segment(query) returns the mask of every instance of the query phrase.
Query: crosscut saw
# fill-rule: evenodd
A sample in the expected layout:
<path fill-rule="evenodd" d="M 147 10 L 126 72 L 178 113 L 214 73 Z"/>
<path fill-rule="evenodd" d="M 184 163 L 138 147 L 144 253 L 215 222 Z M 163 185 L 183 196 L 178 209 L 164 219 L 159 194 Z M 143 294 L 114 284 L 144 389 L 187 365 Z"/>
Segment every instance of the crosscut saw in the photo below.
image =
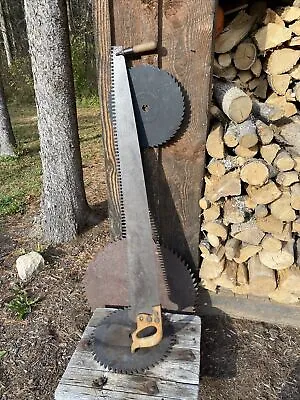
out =
<path fill-rule="evenodd" d="M 94 351 L 96 360 L 113 370 L 126 373 L 145 369 L 156 363 L 166 355 L 174 340 L 172 327 L 169 322 L 163 319 L 161 308 L 162 303 L 161 298 L 168 299 L 171 304 L 177 303 L 181 308 L 191 306 L 194 299 L 194 281 L 184 265 L 169 249 L 160 249 L 159 245 L 153 241 L 153 225 L 150 217 L 140 147 L 156 146 L 165 142 L 175 134 L 183 118 L 184 104 L 182 93 L 174 78 L 167 73 L 151 66 L 141 66 L 128 70 L 122 47 L 113 47 L 112 52 L 112 65 L 111 78 L 112 82 L 110 110 L 114 134 L 119 183 L 121 196 L 122 226 L 123 240 L 113 245 L 89 266 L 85 280 L 88 297 L 94 306 L 117 305 L 120 301 L 125 300 L 122 305 L 130 305 L 127 309 L 117 311 L 106 318 L 94 331 Z M 182 297 L 179 289 L 171 291 L 167 284 L 161 285 L 160 266 L 167 264 L 166 259 L 171 259 L 180 276 L 181 269 L 185 278 Z M 119 284 L 128 288 L 126 300 L 121 298 L 118 302 L 114 302 L 114 281 L 109 282 L 107 271 L 115 268 L 115 263 L 108 260 L 117 262 L 125 272 L 119 276 Z M 98 296 L 93 296 L 97 290 L 94 283 L 99 283 L 102 277 L 102 288 L 109 288 L 111 296 L 105 300 L 101 295 L 102 291 L 98 285 Z M 165 280 L 172 281 L 170 271 L 163 276 Z M 189 290 L 189 295 L 185 298 L 184 291 Z M 184 284 L 177 276 L 179 284 Z M 168 292 L 170 296 L 160 296 Z"/>

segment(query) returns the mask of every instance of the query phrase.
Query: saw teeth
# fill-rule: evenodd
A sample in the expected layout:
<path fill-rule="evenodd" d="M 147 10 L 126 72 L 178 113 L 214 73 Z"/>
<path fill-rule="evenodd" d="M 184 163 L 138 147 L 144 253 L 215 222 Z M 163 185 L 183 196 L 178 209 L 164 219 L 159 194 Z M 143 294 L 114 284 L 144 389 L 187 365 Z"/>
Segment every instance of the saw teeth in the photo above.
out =
<path fill-rule="evenodd" d="M 128 362 L 128 352 L 124 353 L 120 352 L 120 346 L 116 345 L 116 349 L 114 351 L 114 344 L 111 348 L 107 341 L 105 347 L 98 344 L 98 355 L 97 352 L 96 336 L 95 334 L 96 330 L 99 326 L 104 325 L 104 321 L 116 315 L 115 319 L 111 321 L 124 327 L 125 331 L 120 332 L 121 336 L 125 334 L 128 328 L 130 329 L 130 320 L 128 320 L 128 314 L 122 314 L 123 311 L 128 311 L 128 307 L 127 309 L 118 310 L 111 313 L 103 319 L 95 330 L 90 336 L 93 343 L 93 353 L 95 361 L 99 362 L 103 367 L 111 371 L 124 374 L 128 374 L 141 373 L 156 365 L 167 357 L 171 350 L 174 344 L 174 329 L 169 320 L 164 316 L 163 316 L 167 334 L 157 346 L 155 346 L 151 349 L 145 349 L 144 355 L 136 356 L 137 357 L 132 356 L 132 361 Z M 105 340 L 109 337 L 107 332 L 101 334 L 98 330 L 98 340 Z M 116 359 L 119 365 L 115 365 L 114 359 Z M 110 335 L 114 335 L 116 333 L 110 331 Z M 130 366 L 130 362 L 138 364 Z M 109 354 L 113 358 L 109 359 Z M 103 349 L 107 349 L 108 350 L 103 352 Z M 117 351 L 117 355 L 113 353 Z M 126 363 L 122 366 L 122 362 Z"/>

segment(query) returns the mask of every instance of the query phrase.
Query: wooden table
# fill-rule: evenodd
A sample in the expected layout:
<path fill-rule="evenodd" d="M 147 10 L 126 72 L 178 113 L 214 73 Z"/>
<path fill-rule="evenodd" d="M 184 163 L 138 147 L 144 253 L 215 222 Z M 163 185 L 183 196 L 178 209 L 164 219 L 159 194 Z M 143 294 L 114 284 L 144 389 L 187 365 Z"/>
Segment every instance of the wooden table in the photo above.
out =
<path fill-rule="evenodd" d="M 77 347 L 55 392 L 55 400 L 94 400 L 98 399 L 117 400 L 148 400 L 152 399 L 167 400 L 197 400 L 199 388 L 201 321 L 199 317 L 193 315 L 173 314 L 166 314 L 174 325 L 176 333 L 176 342 L 169 356 L 155 367 L 144 373 L 125 375 L 110 372 L 93 359 L 90 343 L 91 334 L 100 321 L 114 309 L 96 309 Z M 103 388 L 99 388 L 98 382 L 101 377 L 108 378 Z M 155 394 L 149 394 L 155 387 Z"/>

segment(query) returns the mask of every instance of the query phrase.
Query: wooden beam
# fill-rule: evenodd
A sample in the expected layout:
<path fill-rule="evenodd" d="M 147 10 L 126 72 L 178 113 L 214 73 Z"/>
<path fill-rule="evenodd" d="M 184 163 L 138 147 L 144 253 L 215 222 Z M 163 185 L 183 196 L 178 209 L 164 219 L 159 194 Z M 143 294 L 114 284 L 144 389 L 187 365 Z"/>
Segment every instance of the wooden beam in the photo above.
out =
<path fill-rule="evenodd" d="M 168 0 L 95 0 L 98 19 L 97 33 L 99 45 L 98 57 L 99 61 L 99 89 L 102 107 L 102 124 L 106 157 L 109 209 L 113 238 L 120 236 L 120 210 L 112 132 L 107 109 L 107 93 L 109 89 L 109 56 L 110 44 L 129 46 L 134 44 L 152 40 L 158 40 L 158 55 L 148 55 L 133 61 L 133 66 L 141 62 L 156 65 L 171 73 L 181 83 L 186 99 L 186 116 L 181 133 L 180 139 L 164 148 L 156 149 L 148 149 L 143 152 L 144 169 L 151 212 L 158 226 L 161 240 L 182 255 L 192 267 L 198 268 L 199 261 L 198 250 L 200 226 L 198 202 L 201 193 L 204 173 L 205 147 L 207 128 L 208 105 L 210 97 L 211 55 L 212 51 L 213 25 L 216 0 L 181 0 L 176 2 Z"/>

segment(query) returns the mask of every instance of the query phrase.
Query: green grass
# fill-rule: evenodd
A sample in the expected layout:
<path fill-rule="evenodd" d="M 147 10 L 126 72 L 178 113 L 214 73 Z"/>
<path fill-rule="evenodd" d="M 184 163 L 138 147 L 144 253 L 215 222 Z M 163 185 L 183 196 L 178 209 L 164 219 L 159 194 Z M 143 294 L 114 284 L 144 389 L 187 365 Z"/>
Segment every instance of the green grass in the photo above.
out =
<path fill-rule="evenodd" d="M 25 212 L 27 207 L 30 203 L 38 200 L 41 192 L 42 177 L 41 176 L 41 163 L 39 153 L 39 140 L 37 126 L 36 110 L 34 106 L 11 106 L 9 110 L 15 135 L 18 143 L 18 157 L 0 157 L 0 217 Z M 92 162 L 95 157 L 99 157 L 100 145 L 99 138 L 100 134 L 98 106 L 92 106 L 86 107 L 81 104 L 78 107 L 78 116 L 83 164 Z"/>

